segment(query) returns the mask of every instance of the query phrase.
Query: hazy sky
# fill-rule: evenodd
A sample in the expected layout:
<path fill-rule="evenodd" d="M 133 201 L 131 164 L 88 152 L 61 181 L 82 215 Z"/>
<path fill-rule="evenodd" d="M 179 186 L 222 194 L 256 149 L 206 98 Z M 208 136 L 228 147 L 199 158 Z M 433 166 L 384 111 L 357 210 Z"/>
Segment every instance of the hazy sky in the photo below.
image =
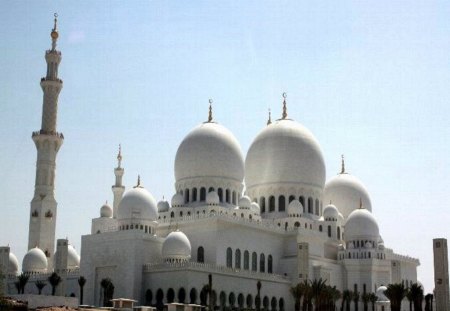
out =
<path fill-rule="evenodd" d="M 173 161 L 179 143 L 192 128 L 207 118 L 208 98 L 214 98 L 214 118 L 236 134 L 245 155 L 254 137 L 265 125 L 269 106 L 275 118 L 281 114 L 282 92 L 288 92 L 288 115 L 309 128 L 321 144 L 329 178 L 339 172 L 341 154 L 345 153 L 347 170 L 361 179 L 370 192 L 374 214 L 386 245 L 399 253 L 420 258 L 419 277 L 428 293 L 433 289 L 432 237 L 449 237 L 450 135 L 450 18 L 450 1 L 331 1 L 0 1 L 0 127 L 1 199 L 0 245 L 9 244 L 21 262 L 26 250 L 28 237 L 29 205 L 33 195 L 36 152 L 30 133 L 40 128 L 43 95 L 38 82 L 46 71 L 44 54 L 51 44 L 50 35 L 54 12 L 58 12 L 60 38 L 57 44 L 63 55 L 59 73 L 65 84 L 60 96 L 58 130 L 64 133 L 65 140 L 57 159 L 56 196 L 58 203 L 57 238 L 68 237 L 79 251 L 81 244 L 80 236 L 90 232 L 91 219 L 99 216 L 99 207 L 107 200 L 112 201 L 113 172 L 119 142 L 123 148 L 124 183 L 128 189 L 135 184 L 139 173 L 144 184 L 158 201 L 164 196 L 170 199 L 174 191 Z"/>

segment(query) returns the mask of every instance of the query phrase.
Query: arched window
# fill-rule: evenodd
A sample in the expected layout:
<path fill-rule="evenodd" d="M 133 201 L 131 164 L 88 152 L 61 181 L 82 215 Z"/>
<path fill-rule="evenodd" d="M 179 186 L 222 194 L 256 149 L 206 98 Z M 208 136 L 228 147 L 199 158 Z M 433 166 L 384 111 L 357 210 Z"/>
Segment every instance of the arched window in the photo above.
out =
<path fill-rule="evenodd" d="M 182 287 L 181 287 L 178 292 L 178 302 L 184 304 L 186 299 L 186 292 L 184 288 Z"/>
<path fill-rule="evenodd" d="M 231 268 L 232 266 L 232 250 L 229 246 L 227 249 L 226 256 L 226 266 Z"/>
<path fill-rule="evenodd" d="M 304 213 L 306 212 L 305 207 L 305 199 L 302 195 L 301 197 L 300 195 L 299 200 L 303 207 L 303 213 Z"/>
<path fill-rule="evenodd" d="M 290 204 L 293 200 L 295 200 L 295 196 L 291 195 L 290 195 L 288 200 Z"/>
<path fill-rule="evenodd" d="M 208 190 L 208 192 L 212 192 L 215 191 L 214 187 L 210 187 Z"/>
<path fill-rule="evenodd" d="M 189 189 L 186 189 L 185 192 L 185 196 L 184 194 L 185 201 L 184 199 L 185 203 L 189 203 Z"/>
<path fill-rule="evenodd" d="M 264 296 L 263 301 L 263 306 L 265 310 L 268 310 L 269 308 L 269 298 L 266 296 Z"/>
<path fill-rule="evenodd" d="M 218 188 L 218 194 L 220 202 L 223 202 L 223 190 L 222 188 Z"/>
<path fill-rule="evenodd" d="M 235 252 L 235 267 L 236 269 L 240 269 L 241 267 L 241 252 L 238 248 Z"/>
<path fill-rule="evenodd" d="M 151 290 L 149 289 L 147 289 L 145 295 L 145 303 L 148 307 L 149 306 L 152 304 L 153 297 L 153 294 Z"/>
<path fill-rule="evenodd" d="M 192 200 L 190 201 L 195 202 L 197 201 L 197 188 L 193 188 L 192 191 Z"/>
<path fill-rule="evenodd" d="M 319 207 L 320 209 L 319 205 L 319 201 L 317 198 L 315 201 L 315 214 L 318 215 L 319 215 Z"/>
<path fill-rule="evenodd" d="M 172 211 L 170 215 L 171 218 L 174 218 L 174 212 Z"/>
<path fill-rule="evenodd" d="M 200 304 L 202 305 L 206 305 L 207 303 L 207 293 L 208 295 L 206 288 L 203 288 L 200 292 Z"/>
<path fill-rule="evenodd" d="M 329 224 L 328 229 L 328 237 L 331 237 L 331 227 Z"/>
<path fill-rule="evenodd" d="M 265 255 L 262 253 L 260 256 L 260 272 L 265 272 Z"/>
<path fill-rule="evenodd" d="M 341 238 L 341 234 L 340 227 L 337 227 L 337 239 L 340 240 Z"/>
<path fill-rule="evenodd" d="M 275 211 L 275 198 L 274 196 L 270 196 L 269 199 L 269 212 L 271 212 Z"/>
<path fill-rule="evenodd" d="M 268 273 L 273 273 L 273 267 L 272 269 L 273 264 L 273 260 L 272 255 L 269 255 L 268 258 Z"/>
<path fill-rule="evenodd" d="M 204 263 L 204 249 L 201 245 L 199 248 L 198 246 L 197 255 L 197 262 Z"/>
<path fill-rule="evenodd" d="M 202 187 L 200 190 L 200 201 L 205 201 L 206 199 L 206 188 Z"/>
<path fill-rule="evenodd" d="M 260 197 L 260 205 L 261 213 L 265 213 L 265 209 L 266 205 L 265 202 L 265 197 Z"/>
<path fill-rule="evenodd" d="M 246 251 L 244 251 L 244 270 L 249 270 L 249 253 L 246 249 Z"/>
<path fill-rule="evenodd" d="M 286 206 L 285 197 L 283 196 L 279 196 L 278 201 L 278 211 L 282 212 L 285 211 L 286 207 L 285 204 Z"/>
<path fill-rule="evenodd" d="M 248 294 L 246 300 L 246 305 L 248 309 L 252 309 L 253 307 L 253 298 L 251 294 Z"/>
<path fill-rule="evenodd" d="M 221 310 L 223 310 L 223 309 L 226 305 L 226 293 L 222 291 L 221 290 L 221 294 L 220 292 L 219 298 Z"/>
<path fill-rule="evenodd" d="M 308 199 L 308 213 L 313 214 L 313 199 L 314 198 L 310 197 Z"/>
<path fill-rule="evenodd" d="M 252 271 L 257 271 L 257 256 L 256 252 L 253 252 L 252 255 Z"/>
<path fill-rule="evenodd" d="M 300 223 L 299 222 L 295 222 L 294 226 L 296 227 L 300 227 Z"/>
<path fill-rule="evenodd" d="M 225 201 L 226 203 L 230 203 L 230 190 L 228 189 L 226 189 L 225 194 Z"/>
<path fill-rule="evenodd" d="M 236 193 L 234 190 L 232 193 L 232 204 L 236 205 Z"/>
<path fill-rule="evenodd" d="M 244 302 L 244 296 L 241 292 L 238 296 L 237 300 L 240 311 L 241 310 L 243 309 L 245 303 Z"/>
<path fill-rule="evenodd" d="M 236 301 L 236 298 L 234 293 L 232 291 L 229 295 L 229 304 L 232 308 L 233 309 L 235 305 Z"/>
<path fill-rule="evenodd" d="M 195 288 L 192 288 L 190 292 L 190 304 L 196 304 L 197 300 L 197 292 Z"/>
<path fill-rule="evenodd" d="M 170 303 L 174 302 L 175 296 L 175 291 L 171 288 L 169 288 L 167 294 L 167 302 Z"/>
<path fill-rule="evenodd" d="M 162 289 L 160 287 L 157 291 L 156 296 L 156 305 L 160 307 L 160 306 L 164 306 L 163 302 L 164 298 L 164 294 Z"/>
<path fill-rule="evenodd" d="M 271 306 L 272 310 L 276 310 L 278 303 L 277 304 L 277 299 L 274 297 L 272 297 L 271 302 Z"/>
<path fill-rule="evenodd" d="M 319 225 L 319 231 L 322 232 L 323 231 L 322 226 L 323 225 Z"/>
<path fill-rule="evenodd" d="M 284 300 L 285 299 L 281 298 L 279 300 L 279 311 L 285 311 L 285 307 L 284 304 L 285 306 Z"/>

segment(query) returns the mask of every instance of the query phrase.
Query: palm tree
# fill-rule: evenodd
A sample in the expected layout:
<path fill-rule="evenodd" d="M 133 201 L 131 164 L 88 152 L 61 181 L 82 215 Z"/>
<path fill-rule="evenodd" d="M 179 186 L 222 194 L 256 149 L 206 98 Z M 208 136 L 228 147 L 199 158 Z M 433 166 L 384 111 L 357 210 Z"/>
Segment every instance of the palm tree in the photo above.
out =
<path fill-rule="evenodd" d="M 114 286 L 110 278 L 105 278 L 103 279 L 102 279 L 100 284 L 103 290 L 103 306 L 106 307 L 111 306 L 111 302 L 110 302 L 113 297 L 114 290 Z"/>
<path fill-rule="evenodd" d="M 361 299 L 363 303 L 364 309 L 364 311 L 368 311 L 368 305 L 370 298 L 370 294 L 365 292 L 363 292 L 362 296 L 361 294 Z"/>
<path fill-rule="evenodd" d="M 19 289 L 19 293 L 24 294 L 25 287 L 29 279 L 29 275 L 27 275 L 22 272 L 18 277 Z"/>
<path fill-rule="evenodd" d="M 38 294 L 41 295 L 42 291 L 42 289 L 48 284 L 41 280 L 37 280 L 35 284 L 38 289 Z"/>
<path fill-rule="evenodd" d="M 295 311 L 300 311 L 300 305 L 301 299 L 303 295 L 303 288 L 299 282 L 298 284 L 290 289 L 290 291 L 294 298 L 295 304 Z"/>
<path fill-rule="evenodd" d="M 311 297 L 314 302 L 315 307 L 315 311 L 319 311 L 322 309 L 323 303 L 323 295 L 326 287 L 326 283 L 321 278 L 318 280 L 314 280 L 311 284 Z"/>
<path fill-rule="evenodd" d="M 346 307 L 345 309 L 346 311 L 350 311 L 350 302 L 352 298 L 352 291 L 348 290 L 344 290 L 342 296 L 342 302 L 341 311 L 344 311 L 344 302 Z"/>
<path fill-rule="evenodd" d="M 52 295 L 54 296 L 56 291 L 56 287 L 60 284 L 61 280 L 61 277 L 55 272 L 53 272 L 48 278 L 48 280 L 50 284 L 52 287 Z"/>
<path fill-rule="evenodd" d="M 259 311 L 260 311 L 261 301 L 260 294 L 261 286 L 262 286 L 260 281 L 258 281 L 257 284 L 257 294 L 255 298 L 255 302 L 256 310 Z"/>
<path fill-rule="evenodd" d="M 391 305 L 391 311 L 400 311 L 401 309 L 401 303 L 404 298 L 405 298 L 406 294 L 406 290 L 403 284 L 399 283 L 395 284 L 390 284 L 387 286 L 387 290 L 383 292 L 390 301 Z"/>
<path fill-rule="evenodd" d="M 413 295 L 410 289 L 407 289 L 406 296 L 406 297 L 409 302 L 409 311 L 413 311 Z"/>
<path fill-rule="evenodd" d="M 422 304 L 424 296 L 422 286 L 417 283 L 415 283 L 410 286 L 409 292 L 412 299 L 412 301 L 414 305 L 414 311 L 422 311 Z"/>
<path fill-rule="evenodd" d="M 78 279 L 78 283 L 80 290 L 80 305 L 83 305 L 84 292 L 84 288 L 86 281 L 86 279 L 82 276 L 81 275 Z"/>
<path fill-rule="evenodd" d="M 375 311 L 375 304 L 378 298 L 375 293 L 369 293 L 369 300 L 371 303 L 372 307 L 372 311 Z"/>
<path fill-rule="evenodd" d="M 356 291 L 354 293 L 353 291 L 352 299 L 355 305 L 355 309 L 353 310 L 358 311 L 359 302 L 360 298 L 360 293 Z"/>
<path fill-rule="evenodd" d="M 300 284 L 301 289 L 302 287 L 303 294 L 303 298 L 302 311 L 310 311 L 312 310 L 311 293 L 311 287 L 309 282 L 307 281 L 309 280 L 305 280 L 301 283 Z"/>

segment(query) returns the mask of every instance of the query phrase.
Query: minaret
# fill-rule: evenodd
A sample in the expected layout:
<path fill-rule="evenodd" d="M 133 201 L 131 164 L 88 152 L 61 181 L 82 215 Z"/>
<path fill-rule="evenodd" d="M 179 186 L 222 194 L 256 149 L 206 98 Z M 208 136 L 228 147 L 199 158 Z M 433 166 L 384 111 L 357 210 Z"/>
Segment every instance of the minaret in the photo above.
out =
<path fill-rule="evenodd" d="M 121 150 L 121 145 L 119 145 L 119 151 L 117 157 L 118 162 L 118 166 L 114 169 L 115 179 L 115 183 L 112 187 L 113 195 L 114 195 L 113 206 L 113 217 L 116 219 L 118 206 L 122 198 L 125 188 L 122 184 L 122 178 L 124 173 L 124 169 L 121 166 L 122 157 Z"/>
<path fill-rule="evenodd" d="M 48 265 L 49 269 L 53 269 L 53 260 L 55 244 L 55 233 L 57 210 L 57 204 L 54 193 L 54 187 L 56 163 L 56 156 L 63 142 L 64 138 L 62 134 L 56 131 L 57 123 L 57 117 L 58 97 L 63 85 L 62 80 L 58 78 L 58 69 L 61 59 L 61 52 L 55 49 L 58 37 L 57 22 L 57 15 L 55 12 L 54 26 L 51 32 L 52 45 L 51 49 L 46 51 L 45 56 L 47 64 L 47 72 L 46 77 L 41 78 L 40 84 L 43 91 L 43 98 L 42 121 L 40 131 L 33 132 L 32 137 L 37 149 L 37 154 L 35 187 L 34 196 L 31 202 L 30 220 L 28 250 L 37 246 L 45 252 L 48 258 Z"/>

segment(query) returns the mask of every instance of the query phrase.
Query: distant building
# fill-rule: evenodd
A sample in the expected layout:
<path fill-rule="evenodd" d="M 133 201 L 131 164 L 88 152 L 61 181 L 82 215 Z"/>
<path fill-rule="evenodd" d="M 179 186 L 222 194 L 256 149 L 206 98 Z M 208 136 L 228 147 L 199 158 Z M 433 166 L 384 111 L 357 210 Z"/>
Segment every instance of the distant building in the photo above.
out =
<path fill-rule="evenodd" d="M 433 239 L 434 265 L 435 294 L 434 294 L 436 310 L 439 311 L 449 311 L 450 309 L 449 275 L 448 264 L 448 253 L 447 240 L 443 238 Z"/>

